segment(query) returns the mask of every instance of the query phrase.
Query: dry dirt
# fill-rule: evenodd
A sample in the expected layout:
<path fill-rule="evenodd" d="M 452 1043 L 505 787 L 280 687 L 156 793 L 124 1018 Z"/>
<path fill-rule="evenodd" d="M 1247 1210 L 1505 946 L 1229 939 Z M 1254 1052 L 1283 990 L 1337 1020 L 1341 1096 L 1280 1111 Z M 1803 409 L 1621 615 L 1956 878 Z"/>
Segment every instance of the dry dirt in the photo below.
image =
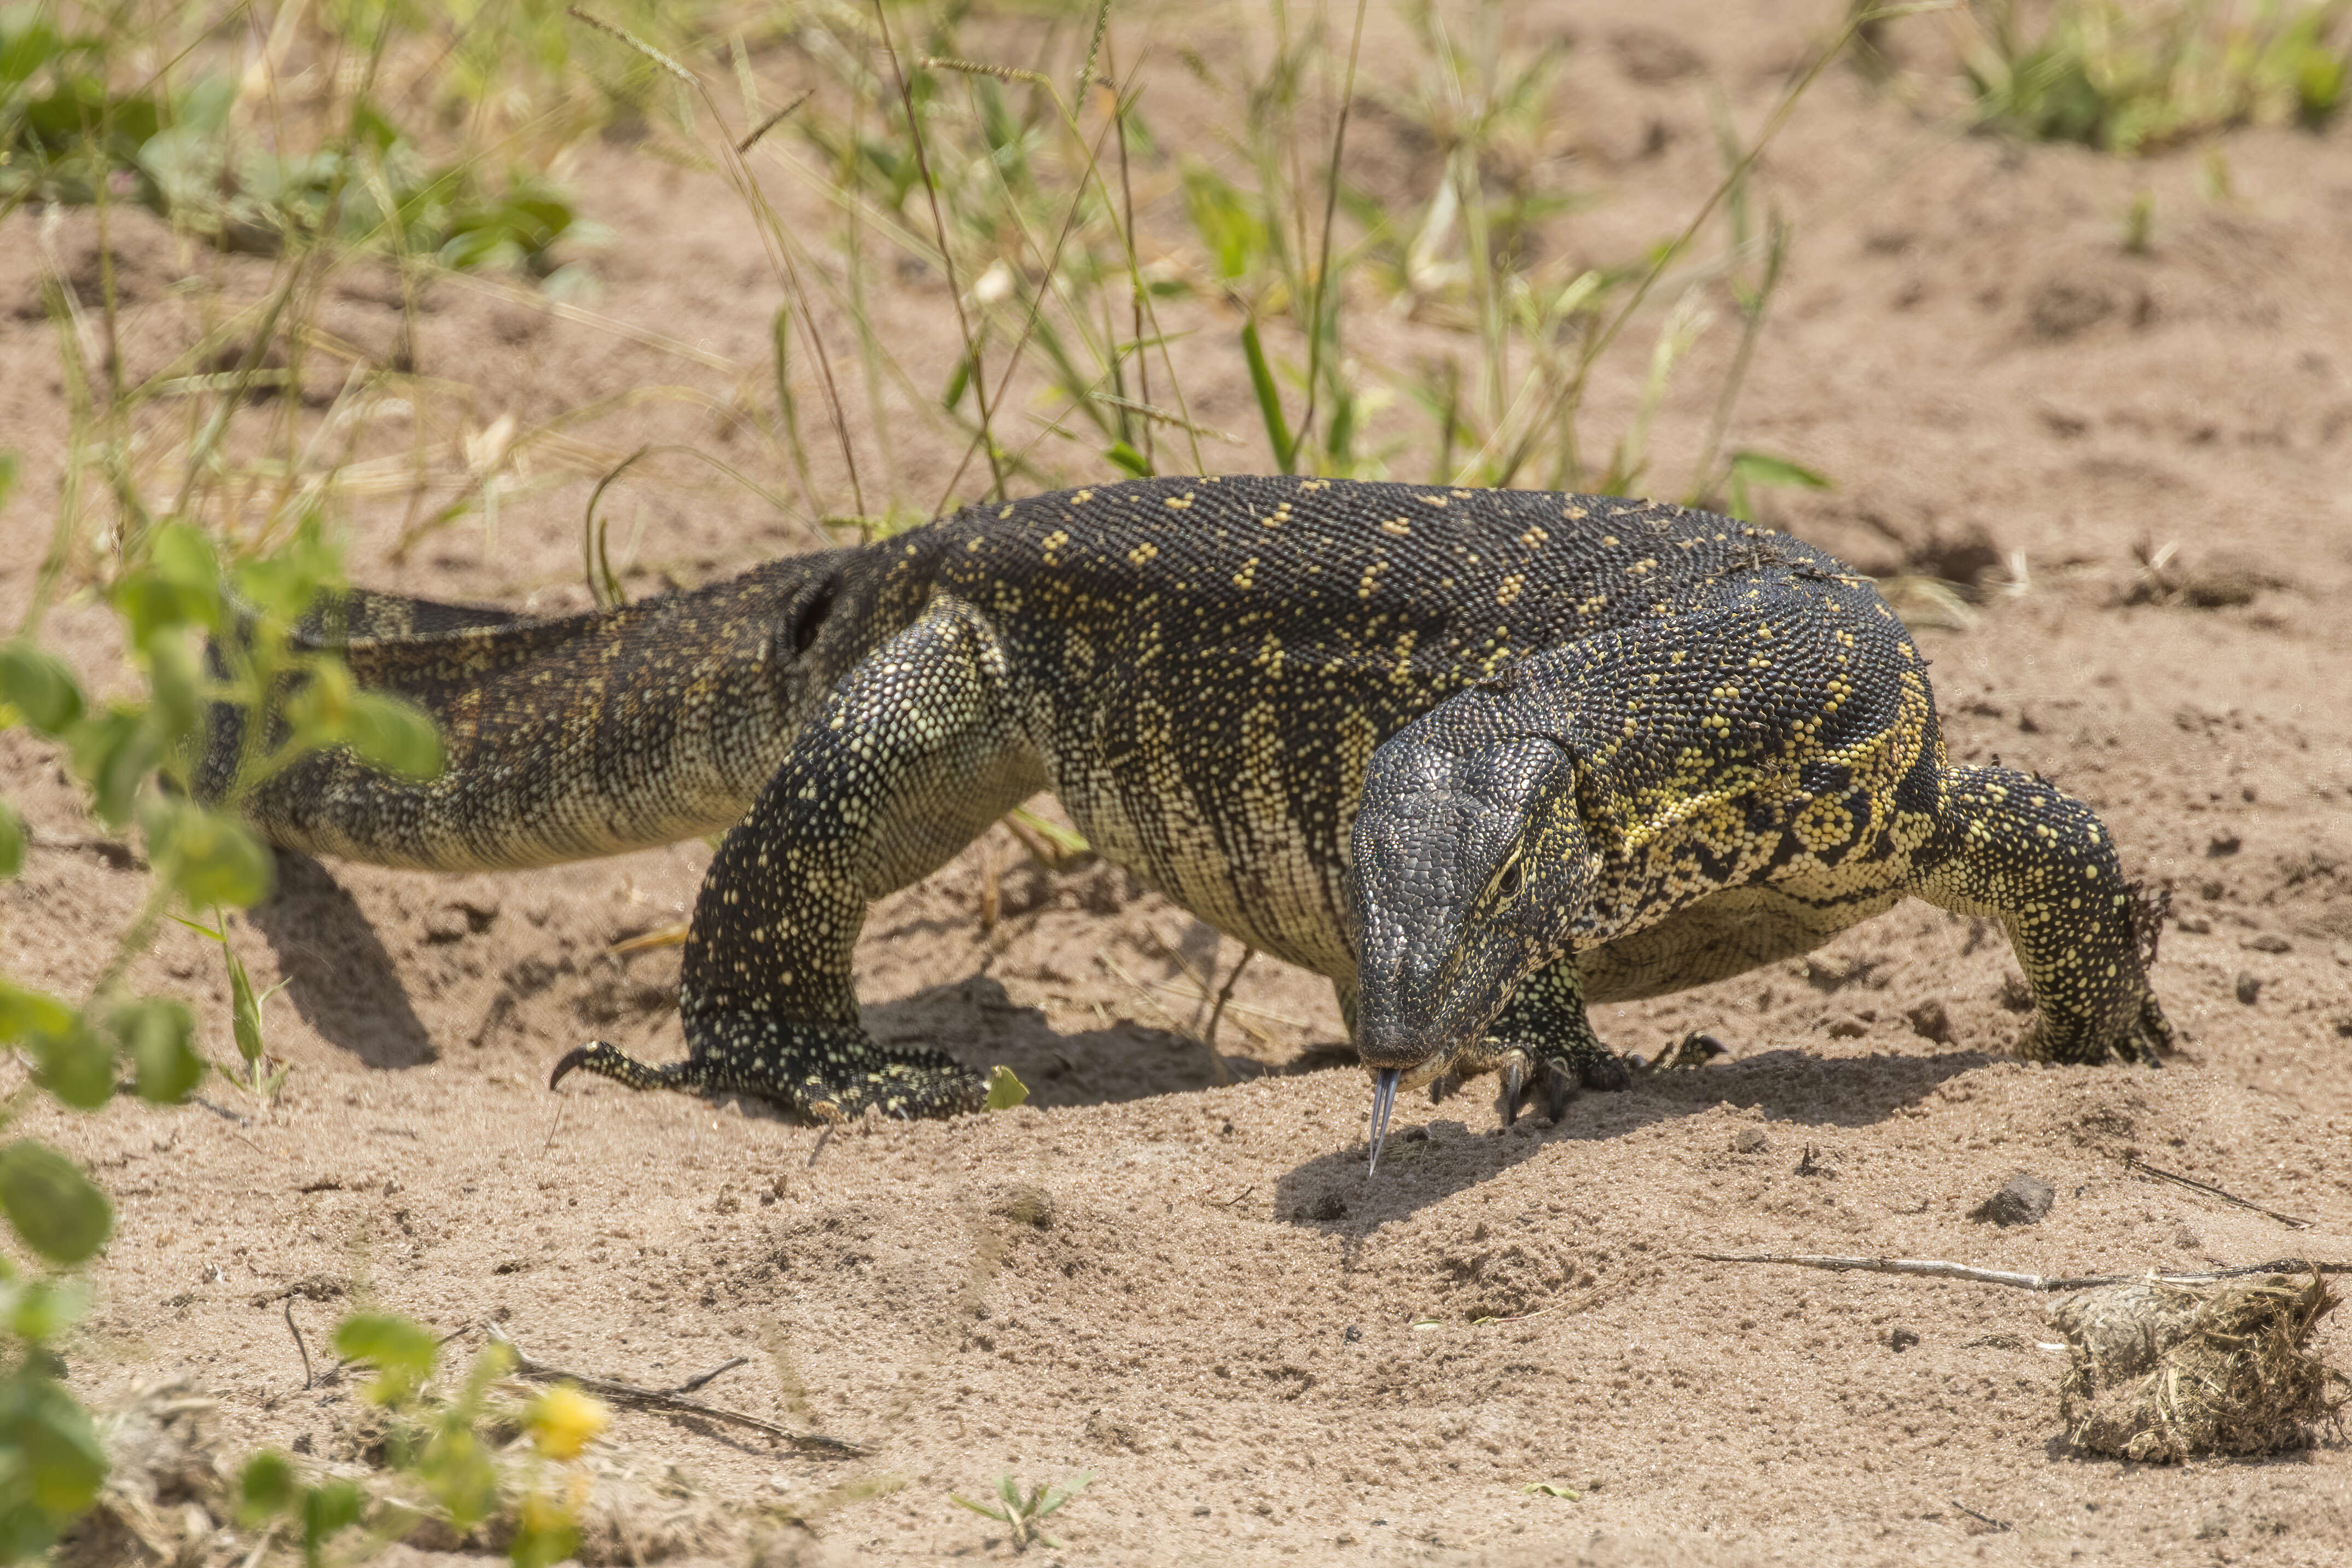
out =
<path fill-rule="evenodd" d="M 286 858 L 275 899 L 231 922 L 292 1078 L 266 1108 L 216 1083 L 205 1106 L 26 1118 L 95 1168 L 120 1206 L 71 1373 L 91 1398 L 180 1373 L 220 1397 L 223 1440 L 347 1453 L 357 1394 L 306 1391 L 283 1298 L 318 1350 L 338 1314 L 364 1300 L 447 1328 L 494 1320 L 541 1360 L 656 1384 L 747 1354 L 706 1396 L 872 1445 L 862 1460 L 808 1458 L 723 1428 L 624 1413 L 604 1454 L 688 1525 L 639 1531 L 736 1563 L 763 1515 L 782 1546 L 828 1562 L 1006 1555 L 1003 1531 L 950 1504 L 995 1479 L 1095 1479 L 1057 1521 L 1071 1562 L 2312 1563 L 2352 1558 L 2352 1450 L 2338 1435 L 2277 1459 L 2144 1468 L 2066 1455 L 2039 1299 L 1995 1288 L 1703 1263 L 1704 1248 L 1896 1255 L 2059 1272 L 2352 1255 L 2352 128 L 2229 136 L 2224 194 L 2194 152 L 2135 163 L 1949 133 L 1839 69 L 1826 75 L 1767 161 L 1764 186 L 1797 223 L 1792 266 L 1732 435 L 1833 475 L 1834 491 L 1774 498 L 1772 519 L 1874 571 L 1926 570 L 1974 580 L 1985 597 L 1970 626 L 1923 632 L 1953 755 L 2040 769 L 2105 813 L 2136 872 L 2174 890 L 2157 983 L 2187 1045 L 2162 1072 L 2022 1066 L 2009 954 L 1991 932 L 1915 903 L 1807 961 L 1598 1017 L 1605 1037 L 1640 1052 L 1705 1028 L 1727 1058 L 1504 1132 L 1483 1100 L 1412 1110 L 1377 1180 L 1363 1173 L 1366 1089 L 1321 984 L 1263 961 L 1242 978 L 1213 1060 L 1190 971 L 1223 973 L 1239 949 L 1112 870 L 1047 876 L 1001 833 L 876 910 L 858 959 L 872 1028 L 1013 1067 L 1036 1091 L 1018 1111 L 832 1137 L 745 1107 L 544 1079 L 552 1058 L 592 1032 L 656 1058 L 678 1054 L 675 950 L 616 958 L 613 942 L 683 917 L 709 852 L 699 845 L 529 875 L 435 878 Z M 703 360 L 477 285 L 436 284 L 417 321 L 419 368 L 467 388 L 476 430 L 661 383 L 726 396 L 763 364 L 777 286 L 723 185 L 610 145 L 572 176 L 615 240 L 592 260 L 598 315 L 685 341 Z M 1556 149 L 1604 203 L 1557 228 L 1567 250 L 1614 261 L 1681 225 L 1718 175 L 1706 92 L 1754 128 L 1834 5 L 1528 5 L 1525 36 L 1570 33 Z M 0 891 L 7 972 L 65 991 L 89 984 L 144 882 L 122 854 L 93 840 L 53 759 L 20 733 L 0 737 L 0 780 L 37 834 L 24 876 Z M 54 341 L 33 292 L 45 253 L 86 288 L 97 276 L 89 214 L 0 224 L 0 427 L 28 477 L 5 521 L 0 609 L 20 605 L 56 500 L 65 423 Z M 351 551 L 356 580 L 438 597 L 572 606 L 586 481 L 562 475 L 392 560 L 402 510 L 362 511 Z M 630 488 L 641 592 L 805 545 L 802 528 L 685 470 Z M 183 331 L 186 269 L 250 291 L 266 263 L 185 258 L 158 227 L 117 220 L 129 357 L 152 363 Z M 174 928 L 132 977 L 199 1004 L 212 1056 L 233 1059 L 217 951 Z M 579 436 L 619 455 L 646 441 L 730 447 L 728 421 L 676 401 L 606 411 Z M 362 266 L 338 279 L 322 320 L 371 353 L 392 341 L 399 295 Z M 1425 194 L 1434 156 L 1370 110 L 1353 143 L 1362 178 Z M 941 288 L 916 273 L 877 282 L 919 361 L 952 353 Z M 1695 443 L 1729 332 L 1719 327 L 1659 419 L 1664 475 Z M 1201 351 L 1194 408 L 1206 423 L 1253 429 L 1237 357 Z M 1969 1213 L 2021 1167 L 2056 1188 L 2039 1225 L 1998 1229 Z M 1143 103 L 1180 146 L 1215 114 L 1166 58 Z M 2305 1232 L 2126 1170 L 2144 1159 L 2316 1224 Z M 104 617 L 82 606 L 57 623 L 95 679 L 113 657 Z M 1639 385 L 1640 348 L 1603 375 L 1594 429 L 1612 430 Z M 1443 342 L 1366 308 L 1368 353 Z M 897 452 L 908 496 L 944 482 L 953 452 Z M 2123 214 L 2141 189 L 2156 199 L 2151 253 L 2123 252 Z M 2352 1366 L 2352 1313 L 2336 1315 L 2318 1347 Z M 1122 36 L 1121 55 L 1177 38 L 1166 17 Z M 829 220 L 778 181 L 777 199 L 814 234 Z M 2158 585 L 2132 553 L 2178 546 Z M 1369 69 L 1401 74 L 1381 23 Z"/>

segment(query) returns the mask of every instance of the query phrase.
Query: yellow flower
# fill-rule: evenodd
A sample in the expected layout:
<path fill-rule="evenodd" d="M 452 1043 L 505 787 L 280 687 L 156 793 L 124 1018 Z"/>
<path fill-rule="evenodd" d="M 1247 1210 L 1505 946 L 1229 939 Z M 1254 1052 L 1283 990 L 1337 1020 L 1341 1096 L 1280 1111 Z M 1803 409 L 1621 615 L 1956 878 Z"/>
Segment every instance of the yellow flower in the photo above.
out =
<path fill-rule="evenodd" d="M 547 1458 L 562 1461 L 573 1458 L 608 1425 L 610 1411 L 603 1402 L 568 1384 L 552 1386 L 533 1402 L 528 1413 L 528 1423 L 539 1451 Z"/>

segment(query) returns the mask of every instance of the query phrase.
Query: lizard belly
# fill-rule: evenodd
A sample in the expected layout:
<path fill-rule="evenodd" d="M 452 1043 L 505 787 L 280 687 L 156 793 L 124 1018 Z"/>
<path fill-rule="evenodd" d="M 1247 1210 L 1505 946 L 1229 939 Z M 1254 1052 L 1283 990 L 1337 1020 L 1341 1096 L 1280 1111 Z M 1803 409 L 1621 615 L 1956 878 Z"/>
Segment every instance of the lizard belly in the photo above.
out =
<path fill-rule="evenodd" d="M 1901 887 L 1861 888 L 1846 879 L 1801 879 L 1721 889 L 1631 932 L 1579 951 L 1576 960 L 1588 999 L 1618 1003 L 1654 996 L 1729 977 L 1814 950 L 1851 926 L 1883 912 L 1906 896 Z"/>
<path fill-rule="evenodd" d="M 1285 962 L 1329 976 L 1352 974 L 1355 961 L 1343 931 L 1343 864 L 1339 847 L 1353 802 L 1285 793 L 1278 712 L 1273 704 L 1257 703 L 1242 716 L 1240 749 L 1201 746 L 1198 737 L 1179 737 L 1172 715 L 1146 699 L 1126 710 L 1119 729 L 1139 743 L 1121 744 L 1097 734 L 1045 736 L 1040 745 L 1057 800 L 1099 855 L 1139 875 L 1176 903 L 1214 928 Z"/>

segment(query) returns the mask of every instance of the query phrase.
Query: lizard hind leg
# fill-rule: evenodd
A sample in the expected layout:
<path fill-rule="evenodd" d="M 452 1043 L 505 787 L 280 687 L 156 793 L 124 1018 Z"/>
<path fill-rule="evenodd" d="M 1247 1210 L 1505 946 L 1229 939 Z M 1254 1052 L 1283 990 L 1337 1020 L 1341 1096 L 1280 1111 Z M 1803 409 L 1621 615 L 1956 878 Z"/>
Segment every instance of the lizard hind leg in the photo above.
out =
<path fill-rule="evenodd" d="M 865 1032 L 853 982 L 853 952 L 871 901 L 930 873 L 1045 782 L 1042 763 L 1022 731 L 1001 684 L 1002 660 L 987 621 L 969 606 L 943 599 L 844 679 L 712 861 L 695 908 L 681 974 L 680 1010 L 691 1060 L 664 1085 L 756 1094 L 819 1121 L 857 1117 L 869 1109 L 897 1119 L 977 1110 L 984 1099 L 984 1077 L 937 1047 L 885 1046 Z"/>
<path fill-rule="evenodd" d="M 701 1089 L 701 1063 L 690 1060 L 657 1068 L 639 1061 L 607 1042 L 595 1039 L 567 1053 L 557 1062 L 550 1077 L 549 1089 L 554 1089 L 572 1071 L 581 1070 L 617 1081 L 633 1089 L 675 1089 L 690 1092 Z"/>

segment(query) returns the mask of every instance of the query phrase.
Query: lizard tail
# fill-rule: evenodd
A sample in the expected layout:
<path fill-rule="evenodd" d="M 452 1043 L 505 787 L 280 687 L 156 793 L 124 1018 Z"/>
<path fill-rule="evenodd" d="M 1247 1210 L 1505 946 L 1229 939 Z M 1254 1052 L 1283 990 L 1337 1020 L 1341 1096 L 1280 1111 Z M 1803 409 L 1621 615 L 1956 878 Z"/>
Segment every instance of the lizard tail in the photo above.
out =
<path fill-rule="evenodd" d="M 839 593 L 852 551 L 778 560 L 698 590 L 549 619 L 346 589 L 331 595 L 296 631 L 297 653 L 339 656 L 360 688 L 395 694 L 425 710 L 443 734 L 444 771 L 435 779 L 401 778 L 372 768 L 341 748 L 313 752 L 249 788 L 239 780 L 285 740 L 281 706 L 302 677 L 289 678 L 259 721 L 234 703 L 215 706 L 205 756 L 192 771 L 197 798 L 236 803 L 271 841 L 282 847 L 394 867 L 446 871 L 530 868 L 655 847 L 732 826 L 781 762 L 840 657 L 854 657 L 866 603 Z M 215 669 L 225 673 L 232 649 L 214 648 Z"/>

